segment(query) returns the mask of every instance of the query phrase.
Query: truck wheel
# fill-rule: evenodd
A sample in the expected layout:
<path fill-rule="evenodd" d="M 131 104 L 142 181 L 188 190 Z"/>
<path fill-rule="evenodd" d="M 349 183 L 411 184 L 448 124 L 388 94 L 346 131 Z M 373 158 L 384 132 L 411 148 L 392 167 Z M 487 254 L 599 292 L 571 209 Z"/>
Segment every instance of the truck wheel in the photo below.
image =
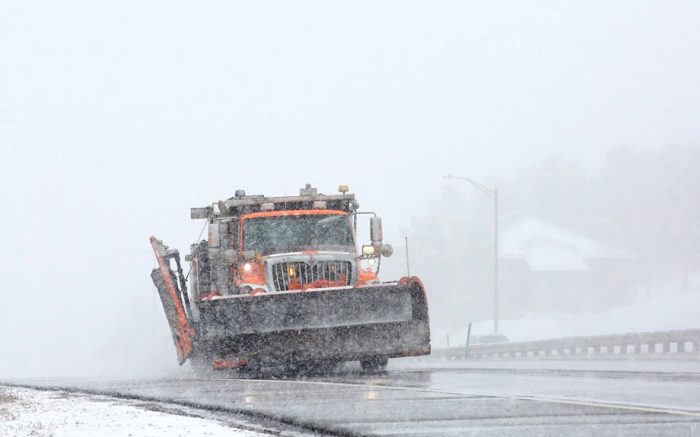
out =
<path fill-rule="evenodd" d="M 339 361 L 335 360 L 326 360 L 315 363 L 315 371 L 321 373 L 331 373 L 336 370 L 340 363 Z"/>
<path fill-rule="evenodd" d="M 368 358 L 360 361 L 360 364 L 363 370 L 367 372 L 377 372 L 384 371 L 388 363 L 388 358 L 381 356 L 374 357 Z"/>

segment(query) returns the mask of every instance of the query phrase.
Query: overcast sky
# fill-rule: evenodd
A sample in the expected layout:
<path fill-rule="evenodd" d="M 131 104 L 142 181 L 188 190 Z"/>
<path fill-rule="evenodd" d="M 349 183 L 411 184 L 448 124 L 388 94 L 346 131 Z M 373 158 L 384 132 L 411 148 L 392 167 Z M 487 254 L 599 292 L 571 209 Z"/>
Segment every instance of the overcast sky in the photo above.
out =
<path fill-rule="evenodd" d="M 294 194 L 308 181 L 327 194 L 348 183 L 363 207 L 384 215 L 387 241 L 392 242 L 414 214 L 420 214 L 447 183 L 441 176 L 450 173 L 482 180 L 494 175 L 511 177 L 528 164 L 557 152 L 582 161 L 595 173 L 608 149 L 620 144 L 642 149 L 700 140 L 700 2 L 683 2 L 265 2 L 99 2 L 5 2 L 0 8 L 0 204 L 1 242 L 0 332 L 22 332 L 25 351 L 48 359 L 66 348 L 57 340 L 69 335 L 77 345 L 114 328 L 71 329 L 104 321 L 106 312 L 122 320 L 117 310 L 152 294 L 148 238 L 152 233 L 185 253 L 203 224 L 189 220 L 189 208 L 232 196 L 236 189 L 271 195 Z M 2 354 L 20 341 L 0 335 Z"/>

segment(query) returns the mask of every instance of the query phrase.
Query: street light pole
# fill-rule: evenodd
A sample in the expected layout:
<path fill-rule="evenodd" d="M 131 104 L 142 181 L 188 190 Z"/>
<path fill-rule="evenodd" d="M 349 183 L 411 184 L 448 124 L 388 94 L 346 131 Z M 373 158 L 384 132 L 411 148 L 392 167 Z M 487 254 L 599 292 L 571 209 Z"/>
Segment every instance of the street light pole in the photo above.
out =
<path fill-rule="evenodd" d="M 499 236 L 498 215 L 498 189 L 491 189 L 468 178 L 448 175 L 448 176 L 443 177 L 449 179 L 462 179 L 472 184 L 494 201 L 494 334 L 498 334 L 498 311 L 499 289 L 498 279 L 499 273 L 499 251 L 498 240 Z"/>

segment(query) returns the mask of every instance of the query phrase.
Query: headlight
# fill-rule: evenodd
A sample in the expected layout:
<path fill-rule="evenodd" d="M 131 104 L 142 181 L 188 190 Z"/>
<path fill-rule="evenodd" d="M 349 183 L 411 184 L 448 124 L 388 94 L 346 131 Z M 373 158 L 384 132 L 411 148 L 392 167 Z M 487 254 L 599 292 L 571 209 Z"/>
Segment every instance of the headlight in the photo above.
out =
<path fill-rule="evenodd" d="M 365 255 L 374 255 L 376 252 L 376 247 L 371 245 L 363 245 L 362 248 L 362 253 Z"/>
<path fill-rule="evenodd" d="M 245 263 L 243 268 L 244 268 L 245 271 L 250 271 L 251 269 L 252 268 L 250 263 Z"/>

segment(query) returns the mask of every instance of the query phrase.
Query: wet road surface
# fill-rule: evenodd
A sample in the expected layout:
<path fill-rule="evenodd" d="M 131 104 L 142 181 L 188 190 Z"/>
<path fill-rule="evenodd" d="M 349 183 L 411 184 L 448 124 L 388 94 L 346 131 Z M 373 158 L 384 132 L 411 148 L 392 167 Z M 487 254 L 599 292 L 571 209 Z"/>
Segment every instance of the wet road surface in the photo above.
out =
<path fill-rule="evenodd" d="M 130 398 L 164 402 L 276 421 L 310 432 L 325 435 L 502 436 L 700 436 L 700 376 L 691 374 L 622 372 L 595 372 L 438 369 L 403 369 L 390 365 L 388 372 L 366 374 L 349 365 L 332 373 L 286 377 L 279 375 L 210 374 L 203 377 L 184 377 L 175 379 L 125 381 L 13 381 L 36 386 L 60 387 Z"/>

